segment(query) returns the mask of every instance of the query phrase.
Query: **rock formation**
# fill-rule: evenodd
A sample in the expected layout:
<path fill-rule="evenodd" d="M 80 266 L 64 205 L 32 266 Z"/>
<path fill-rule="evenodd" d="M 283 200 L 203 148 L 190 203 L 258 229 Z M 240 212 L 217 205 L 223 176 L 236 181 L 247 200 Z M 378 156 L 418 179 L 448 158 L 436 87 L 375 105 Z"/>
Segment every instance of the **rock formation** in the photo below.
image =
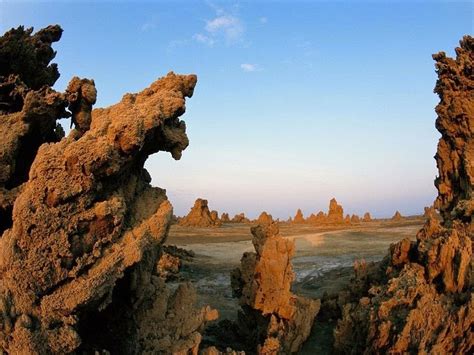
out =
<path fill-rule="evenodd" d="M 438 76 L 435 92 L 440 96 L 440 102 L 436 108 L 438 116 L 436 126 L 441 134 L 436 157 L 439 175 L 435 182 L 438 192 L 437 206 L 442 217 L 441 221 L 430 217 L 416 237 L 416 242 L 405 239 L 392 246 L 387 257 L 381 263 L 357 268 L 355 278 L 346 297 L 348 301 L 341 309 L 341 316 L 335 334 L 335 346 L 337 351 L 345 353 L 445 353 L 468 354 L 474 350 L 474 267 L 473 254 L 474 230 L 472 218 L 473 163 L 474 101 L 474 78 L 472 69 L 474 65 L 474 38 L 465 35 L 456 51 L 457 59 L 449 59 L 444 53 L 434 54 Z"/>
<path fill-rule="evenodd" d="M 355 214 L 354 213 L 351 217 L 351 223 L 354 224 L 359 224 L 361 221 L 359 216 Z"/>
<path fill-rule="evenodd" d="M 184 217 L 178 224 L 182 226 L 199 227 L 210 227 L 219 226 L 220 224 L 216 210 L 211 213 L 208 207 L 208 201 L 204 199 L 198 198 L 195 202 L 188 215 Z"/>
<path fill-rule="evenodd" d="M 218 216 L 218 212 L 216 210 L 212 210 L 210 213 L 211 220 L 215 223 L 213 224 L 220 224 L 220 221 Z"/>
<path fill-rule="evenodd" d="M 314 225 L 325 224 L 348 224 L 350 219 L 349 215 L 349 221 L 344 215 L 342 206 L 337 203 L 336 199 L 330 199 L 328 214 L 327 215 L 321 211 L 316 214 L 318 215 L 311 214 L 306 220 L 306 222 Z M 301 217 L 304 221 L 304 219 L 301 213 Z M 300 220 L 300 217 L 297 218 Z"/>
<path fill-rule="evenodd" d="M 273 218 L 272 215 L 271 215 L 264 211 L 265 212 L 262 212 L 256 221 L 256 223 L 261 224 L 269 224 L 273 222 Z"/>
<path fill-rule="evenodd" d="M 330 223 L 343 223 L 344 221 L 344 217 L 343 210 L 342 206 L 338 204 L 335 198 L 334 198 L 330 200 L 329 208 L 327 218 L 327 222 Z"/>
<path fill-rule="evenodd" d="M 363 217 L 363 222 L 368 222 L 372 221 L 372 218 L 369 212 L 366 212 Z"/>
<path fill-rule="evenodd" d="M 238 338 L 244 342 L 244 350 L 251 353 L 268 354 L 282 353 L 287 354 L 298 351 L 310 332 L 315 317 L 319 310 L 320 302 L 293 295 L 290 290 L 294 275 L 292 270 L 291 259 L 294 253 L 294 241 L 280 236 L 277 222 L 258 226 L 251 228 L 253 237 L 252 241 L 257 253 L 248 252 L 244 254 L 241 261 L 241 266 L 233 271 L 231 281 L 234 295 L 239 298 L 242 309 L 237 325 Z"/>
<path fill-rule="evenodd" d="M 182 261 L 185 260 L 190 261 L 194 256 L 194 252 L 179 248 L 173 245 L 164 245 L 161 249 L 161 255 L 159 258 L 156 268 L 156 274 L 160 277 L 167 281 L 175 280 L 179 278 L 179 272 L 182 266 Z"/>
<path fill-rule="evenodd" d="M 32 29 L 26 30 L 21 26 L 8 32 L 0 38 L 0 135 L 1 139 L 0 150 L 0 234 L 12 225 L 12 215 L 13 205 L 28 179 L 30 168 L 39 147 L 44 143 L 58 142 L 64 135 L 63 129 L 55 123 L 58 119 L 70 116 L 65 109 L 68 104 L 64 94 L 54 91 L 51 87 L 60 76 L 56 64 L 49 64 L 56 54 L 51 45 L 60 39 L 63 30 L 58 26 L 50 26 L 32 35 Z"/>
<path fill-rule="evenodd" d="M 397 210 L 393 216 L 392 216 L 391 220 L 394 221 L 398 221 L 402 220 L 403 217 L 402 216 L 400 212 L 398 211 Z"/>
<path fill-rule="evenodd" d="M 292 221 L 295 224 L 300 224 L 305 223 L 305 220 L 302 212 L 301 209 L 298 209 L 295 215 L 295 216 Z"/>
<path fill-rule="evenodd" d="M 244 213 L 239 213 L 241 214 L 237 214 L 232 218 L 231 222 L 234 223 L 250 223 L 250 220 L 246 217 Z"/>
<path fill-rule="evenodd" d="M 161 245 L 166 238 L 172 216 L 172 208 L 163 190 L 150 185 L 150 176 L 143 167 L 148 156 L 159 151 L 168 151 L 177 160 L 188 144 L 184 122 L 178 118 L 185 112 L 185 98 L 192 96 L 197 76 L 169 74 L 138 94 L 126 94 L 119 103 L 108 108 L 90 111 L 95 98 L 94 82 L 90 80 L 74 78 L 66 94 L 58 93 L 50 88 L 59 75 L 56 66 L 48 63 L 55 56 L 50 44 L 59 39 L 62 30 L 57 26 L 51 26 L 32 35 L 32 30 L 17 29 L 10 31 L 0 39 L 0 91 L 2 110 L 0 114 L 0 174 L 2 217 L 10 213 L 10 222 L 2 225 L 5 230 L 0 240 L 0 347 L 3 353 L 39 354 L 54 353 L 144 353 L 148 352 L 165 353 L 194 351 L 199 346 L 201 326 L 208 320 L 215 319 L 216 313 L 208 308 L 194 309 L 195 294 L 190 285 L 182 285 L 172 294 L 155 272 Z M 56 120 L 66 116 L 65 107 L 72 109 L 75 128 L 68 137 L 59 141 Z"/>
<path fill-rule="evenodd" d="M 227 213 L 222 213 L 221 217 L 220 219 L 222 223 L 229 223 L 230 221 L 229 214 Z"/>
<path fill-rule="evenodd" d="M 347 224 L 351 224 L 351 216 L 348 214 L 347 214 L 344 219 L 344 223 Z"/>
<path fill-rule="evenodd" d="M 435 182 L 438 192 L 438 196 L 435 202 L 435 207 L 440 213 L 446 224 L 456 220 L 468 223 L 472 223 L 474 212 L 473 192 L 474 178 L 474 170 L 473 165 L 474 157 L 473 136 L 474 114 L 474 94 L 472 88 L 474 78 L 472 73 L 473 53 L 473 44 L 472 37 L 466 36 L 461 42 L 461 46 L 456 49 L 457 59 L 448 58 L 445 53 L 441 52 L 433 56 L 436 63 L 438 78 L 434 91 L 440 96 L 440 102 L 436 108 L 437 117 L 436 126 L 442 136 L 439 142 L 436 157 L 439 175 Z"/>

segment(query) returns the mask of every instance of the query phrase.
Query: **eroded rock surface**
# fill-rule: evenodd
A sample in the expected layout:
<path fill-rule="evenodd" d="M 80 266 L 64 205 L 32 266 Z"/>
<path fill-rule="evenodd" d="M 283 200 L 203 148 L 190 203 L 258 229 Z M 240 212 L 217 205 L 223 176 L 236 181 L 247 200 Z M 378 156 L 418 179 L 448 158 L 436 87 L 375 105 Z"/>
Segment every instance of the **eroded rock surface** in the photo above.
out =
<path fill-rule="evenodd" d="M 179 272 L 182 266 L 182 260 L 191 261 L 195 255 L 193 251 L 188 250 L 180 248 L 174 245 L 165 245 L 161 247 L 161 254 L 158 261 L 156 268 L 156 272 L 158 276 L 162 278 L 166 281 L 170 281 L 174 280 L 179 279 Z"/>
<path fill-rule="evenodd" d="M 435 183 L 438 190 L 437 206 L 442 217 L 441 221 L 431 215 L 416 237 L 416 242 L 405 239 L 392 246 L 388 255 L 380 264 L 361 264 L 356 266 L 354 279 L 348 289 L 337 297 L 345 302 L 339 302 L 341 315 L 335 333 L 335 346 L 337 351 L 344 353 L 405 353 L 410 352 L 443 354 L 447 353 L 468 354 L 474 350 L 474 276 L 473 245 L 474 239 L 472 215 L 474 105 L 474 79 L 473 75 L 474 57 L 474 38 L 465 36 L 456 50 L 457 59 L 449 59 L 443 52 L 433 56 L 437 63 L 438 80 L 435 90 L 441 99 L 436 109 L 438 116 L 436 125 L 441 134 L 436 157 L 439 173 Z"/>
<path fill-rule="evenodd" d="M 21 28 L 11 31 L 0 39 L 1 65 L 2 84 L 0 90 L 7 104 L 1 108 L 0 133 L 7 143 L 0 146 L 0 183 L 2 190 L 2 208 L 7 194 L 16 194 L 8 200 L 13 204 L 11 228 L 5 230 L 0 241 L 0 350 L 7 353 L 35 354 L 85 352 L 137 353 L 150 352 L 184 352 L 196 350 L 200 340 L 199 331 L 204 323 L 216 317 L 215 312 L 207 308 L 194 309 L 194 292 L 189 285 L 181 285 L 174 294 L 164 286 L 164 281 L 155 273 L 161 245 L 166 238 L 172 216 L 172 208 L 163 190 L 150 185 L 150 177 L 143 166 L 148 156 L 159 151 L 169 151 L 176 160 L 188 144 L 184 122 L 178 118 L 185 112 L 185 98 L 192 96 L 197 76 L 169 74 L 138 94 L 126 94 L 121 102 L 108 108 L 90 111 L 96 98 L 93 80 L 73 78 L 66 94 L 54 92 L 50 87 L 59 76 L 56 66 L 47 64 L 55 56 L 50 44 L 60 38 L 60 26 L 51 26 L 33 35 Z M 75 128 L 68 137 L 57 142 L 56 120 L 65 116 L 66 105 L 72 112 Z"/>
<path fill-rule="evenodd" d="M 320 300 L 312 300 L 297 296 L 291 293 L 291 284 L 294 278 L 294 274 L 292 270 L 291 259 L 294 253 L 294 241 L 284 238 L 280 235 L 277 223 L 259 225 L 250 229 L 253 236 L 252 240 L 256 253 L 245 253 L 242 258 L 240 267 L 233 271 L 231 280 L 234 295 L 238 297 L 242 309 L 235 330 L 242 342 L 245 350 L 251 353 L 256 352 L 260 354 L 293 353 L 299 350 L 302 344 L 308 336 L 315 317 L 319 310 Z"/>
<path fill-rule="evenodd" d="M 29 171 L 38 149 L 43 143 L 59 141 L 65 134 L 55 121 L 69 115 L 65 109 L 68 104 L 63 94 L 54 91 L 51 87 L 60 76 L 56 64 L 50 64 L 56 53 L 51 46 L 60 39 L 63 30 L 58 26 L 50 26 L 33 34 L 33 28 L 25 29 L 21 26 L 8 32 L 0 38 L 0 135 L 1 139 L 0 150 L 0 234 L 12 225 L 12 213 L 13 205 L 28 178 Z"/>
<path fill-rule="evenodd" d="M 211 227 L 220 225 L 220 220 L 218 219 L 218 215 L 216 211 L 210 211 L 208 205 L 208 201 L 204 199 L 198 198 L 187 216 L 183 217 L 179 224 L 179 225 L 183 226 L 198 227 Z"/>

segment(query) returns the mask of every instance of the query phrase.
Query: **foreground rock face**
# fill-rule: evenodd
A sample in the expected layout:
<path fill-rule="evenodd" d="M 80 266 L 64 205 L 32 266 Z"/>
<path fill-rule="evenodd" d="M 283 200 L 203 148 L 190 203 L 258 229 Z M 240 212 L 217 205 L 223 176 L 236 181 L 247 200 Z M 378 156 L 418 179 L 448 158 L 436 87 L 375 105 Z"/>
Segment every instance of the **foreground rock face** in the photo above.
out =
<path fill-rule="evenodd" d="M 178 119 L 185 111 L 185 98 L 192 96 L 197 76 L 169 74 L 138 94 L 126 94 L 121 102 L 108 108 L 90 111 L 95 95 L 94 81 L 74 78 L 66 94 L 56 93 L 47 86 L 35 92 L 29 89 L 23 101 L 12 92 L 20 87 L 18 76 L 33 90 L 44 84 L 51 85 L 58 76 L 55 66 L 47 67 L 40 53 L 54 53 L 49 46 L 62 32 L 57 25 L 38 32 L 31 40 L 16 34 L 16 47 L 29 48 L 25 43 L 32 41 L 39 52 L 35 55 L 43 66 L 25 66 L 34 71 L 24 73 L 13 64 L 9 67 L 17 77 L 15 84 L 7 96 L 16 100 L 6 111 L 18 110 L 13 115 L 2 110 L 0 125 L 2 137 L 11 137 L 1 154 L 2 182 L 16 181 L 8 186 L 19 186 L 13 208 L 11 228 L 5 230 L 0 241 L 0 348 L 3 352 L 32 354 L 107 351 L 114 353 L 171 352 L 197 349 L 200 337 L 198 331 L 204 322 L 216 316 L 210 309 L 193 309 L 193 294 L 189 285 L 182 286 L 173 294 L 166 289 L 156 270 L 161 245 L 166 237 L 172 215 L 172 208 L 163 190 L 150 185 L 150 177 L 143 167 L 148 155 L 160 151 L 169 151 L 176 160 L 188 144 L 184 123 Z M 69 136 L 56 143 L 42 144 L 43 132 L 52 132 L 56 119 L 64 116 L 63 111 L 67 105 L 71 109 L 76 126 Z M 27 153 L 33 156 L 31 167 L 23 166 L 22 178 L 15 178 L 22 149 L 31 149 L 30 140 L 40 148 Z M 4 56 L 5 36 L 0 42 L 3 60 L 17 56 Z M 38 120 L 38 124 L 28 125 L 31 119 Z M 187 311 L 176 315 L 177 310 Z"/>
<path fill-rule="evenodd" d="M 216 210 L 211 213 L 208 207 L 208 201 L 204 199 L 198 198 L 195 203 L 188 215 L 183 218 L 178 224 L 182 226 L 203 227 L 219 226 L 220 222 Z"/>
<path fill-rule="evenodd" d="M 456 48 L 457 59 L 447 58 L 445 52 L 440 52 L 432 57 L 436 62 L 438 78 L 434 91 L 440 96 L 440 102 L 436 108 L 437 117 L 436 126 L 442 136 L 439 141 L 436 157 L 439 175 L 435 182 L 438 192 L 438 196 L 435 202 L 435 208 L 438 209 L 444 221 L 448 224 L 452 221 L 457 220 L 467 223 L 472 223 L 472 217 L 474 213 L 473 190 L 474 180 L 474 168 L 473 164 L 474 158 L 473 128 L 474 124 L 474 94 L 472 89 L 474 80 L 472 70 L 473 60 L 473 38 L 467 35 L 461 42 L 460 47 Z"/>
<path fill-rule="evenodd" d="M 26 30 L 22 27 L 11 30 L 0 38 L 0 114 L 1 118 L 0 131 L 1 142 L 0 147 L 0 234 L 12 225 L 12 212 L 14 202 L 27 181 L 30 168 L 39 147 L 44 143 L 59 141 L 64 135 L 62 129 L 57 127 L 56 120 L 69 116 L 65 109 L 68 104 L 63 94 L 54 91 L 51 87 L 59 77 L 57 65 L 49 63 L 55 56 L 55 51 L 51 48 L 52 44 L 60 39 L 63 30 L 58 26 L 50 26 L 32 35 L 32 29 Z"/>
<path fill-rule="evenodd" d="M 245 253 L 242 258 L 240 267 L 232 272 L 232 286 L 234 295 L 238 297 L 243 310 L 239 317 L 237 331 L 240 339 L 244 339 L 246 352 L 256 352 L 260 354 L 291 353 L 298 351 L 310 332 L 315 317 L 319 310 L 320 302 L 293 295 L 290 290 L 294 276 L 290 259 L 294 253 L 294 241 L 280 237 L 277 222 L 258 226 L 251 228 L 256 253 Z"/>
<path fill-rule="evenodd" d="M 409 352 L 471 354 L 474 348 L 474 268 L 473 253 L 474 231 L 472 217 L 472 177 L 474 114 L 473 74 L 474 56 L 474 38 L 466 36 L 456 50 L 457 60 L 448 59 L 443 52 L 434 56 L 439 78 L 435 89 L 441 100 L 436 109 L 438 114 L 437 127 L 442 136 L 439 143 L 436 157 L 439 173 L 436 183 L 439 194 L 437 201 L 442 220 L 430 216 L 423 228 L 418 232 L 415 243 L 405 239 L 392 246 L 388 255 L 380 264 L 357 266 L 355 277 L 344 297 L 348 302 L 341 307 L 341 316 L 335 334 L 335 348 L 341 353 L 404 353 Z"/>

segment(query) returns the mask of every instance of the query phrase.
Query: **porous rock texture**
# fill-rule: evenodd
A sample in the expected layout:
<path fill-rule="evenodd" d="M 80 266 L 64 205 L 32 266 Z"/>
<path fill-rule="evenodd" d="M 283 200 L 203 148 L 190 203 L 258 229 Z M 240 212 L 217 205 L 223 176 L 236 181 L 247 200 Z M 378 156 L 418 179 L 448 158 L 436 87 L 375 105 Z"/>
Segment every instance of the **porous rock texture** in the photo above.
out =
<path fill-rule="evenodd" d="M 60 26 L 51 26 L 31 36 L 32 30 L 14 29 L 0 39 L 2 71 L 14 85 L 9 87 L 2 86 L 2 100 L 10 99 L 10 105 L 3 106 L 0 118 L 0 134 L 8 143 L 2 144 L 0 158 L 2 193 L 17 188 L 13 206 L 11 228 L 5 230 L 0 240 L 0 348 L 4 353 L 35 354 L 83 352 L 140 353 L 165 353 L 193 351 L 199 346 L 201 325 L 217 316 L 210 308 L 194 309 L 195 296 L 190 285 L 182 285 L 172 294 L 155 272 L 161 245 L 166 238 L 172 216 L 172 207 L 162 189 L 150 185 L 150 176 L 143 167 L 148 156 L 159 151 L 169 151 L 176 160 L 188 144 L 184 123 L 179 118 L 185 111 L 185 98 L 192 96 L 197 76 L 169 74 L 138 94 L 126 94 L 121 102 L 108 108 L 91 111 L 91 105 L 96 98 L 93 80 L 74 78 L 65 94 L 56 93 L 49 87 L 59 75 L 55 65 L 47 66 L 54 53 L 49 45 L 60 38 Z M 66 105 L 71 109 L 76 127 L 69 136 L 56 143 L 58 136 L 53 137 L 56 119 L 64 117 Z M 25 156 L 30 157 L 32 164 L 28 166 L 29 161 L 19 161 Z"/>
<path fill-rule="evenodd" d="M 178 224 L 182 226 L 197 227 L 212 227 L 221 225 L 216 210 L 211 213 L 208 207 L 208 201 L 204 199 L 198 198 L 195 202 L 188 215 L 184 217 Z"/>
<path fill-rule="evenodd" d="M 242 309 L 236 326 L 238 337 L 244 344 L 244 350 L 250 353 L 269 354 L 286 354 L 298 351 L 310 332 L 315 317 L 319 310 L 320 301 L 300 297 L 291 293 L 291 284 L 294 278 L 291 261 L 295 248 L 293 240 L 283 238 L 279 233 L 278 224 L 273 223 L 251 227 L 253 245 L 257 253 L 249 252 L 244 254 L 241 261 L 241 266 L 233 271 L 231 281 L 234 296 L 238 297 Z"/>
<path fill-rule="evenodd" d="M 156 274 L 162 278 L 166 281 L 170 281 L 180 279 L 179 272 L 182 266 L 182 261 L 191 261 L 195 255 L 193 251 L 180 248 L 174 245 L 163 245 L 161 248 L 161 254 L 157 263 L 156 268 Z"/>
<path fill-rule="evenodd" d="M 430 217 L 416 237 L 416 242 L 405 239 L 392 246 L 386 258 L 380 264 L 357 265 L 355 277 L 344 297 L 348 302 L 341 307 L 341 316 L 335 332 L 335 349 L 343 353 L 425 353 L 444 354 L 448 353 L 465 354 L 474 352 L 474 262 L 473 253 L 474 231 L 472 215 L 474 107 L 474 38 L 465 35 L 456 51 L 457 59 L 450 59 L 443 53 L 434 55 L 438 76 L 435 90 L 441 99 L 436 109 L 438 116 L 436 125 L 441 134 L 436 157 L 439 173 L 435 183 L 438 190 L 437 203 L 442 219 Z"/>
<path fill-rule="evenodd" d="M 56 54 L 50 45 L 60 39 L 63 30 L 58 26 L 49 26 L 33 34 L 33 28 L 25 29 L 21 26 L 8 32 L 0 38 L 0 136 L 0 234 L 12 225 L 12 215 L 13 205 L 28 178 L 29 171 L 38 149 L 43 143 L 59 141 L 65 134 L 55 121 L 69 115 L 65 109 L 68 104 L 63 93 L 55 92 L 51 87 L 60 76 L 56 64 L 49 64 Z"/>

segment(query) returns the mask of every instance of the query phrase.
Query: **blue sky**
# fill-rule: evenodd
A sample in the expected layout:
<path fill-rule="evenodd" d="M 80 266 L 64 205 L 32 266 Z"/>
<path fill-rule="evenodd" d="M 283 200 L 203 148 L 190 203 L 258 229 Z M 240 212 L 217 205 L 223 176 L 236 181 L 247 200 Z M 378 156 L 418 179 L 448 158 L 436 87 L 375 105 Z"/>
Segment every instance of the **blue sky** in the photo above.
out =
<path fill-rule="evenodd" d="M 340 1 L 336 2 L 296 1 L 213 2 L 209 1 L 137 2 L 2 1 L 0 5 L 0 24 L 2 32 L 21 24 L 38 28 L 58 22 L 64 29 L 63 38 L 55 46 L 61 76 L 55 87 L 63 91 L 73 75 L 95 79 L 98 90 L 97 108 L 118 102 L 124 93 L 140 91 L 168 71 L 198 74 L 198 82 L 194 97 L 188 100 L 185 118 L 191 143 L 180 161 L 174 161 L 168 153 L 153 155 L 146 164 L 155 185 L 165 188 L 177 214 L 186 214 L 196 197 L 208 198 L 211 209 L 234 214 L 242 211 L 253 217 L 263 210 L 285 219 L 301 207 L 305 215 L 327 208 L 329 199 L 335 196 L 348 213 L 363 214 L 366 210 L 379 217 L 390 216 L 398 209 L 404 214 L 420 213 L 436 196 L 433 180 L 436 174 L 434 155 L 439 134 L 434 128 L 436 97 L 433 91 L 436 79 L 431 54 L 443 50 L 452 56 L 462 34 L 473 34 L 473 6 L 470 2 L 434 1 Z"/>

